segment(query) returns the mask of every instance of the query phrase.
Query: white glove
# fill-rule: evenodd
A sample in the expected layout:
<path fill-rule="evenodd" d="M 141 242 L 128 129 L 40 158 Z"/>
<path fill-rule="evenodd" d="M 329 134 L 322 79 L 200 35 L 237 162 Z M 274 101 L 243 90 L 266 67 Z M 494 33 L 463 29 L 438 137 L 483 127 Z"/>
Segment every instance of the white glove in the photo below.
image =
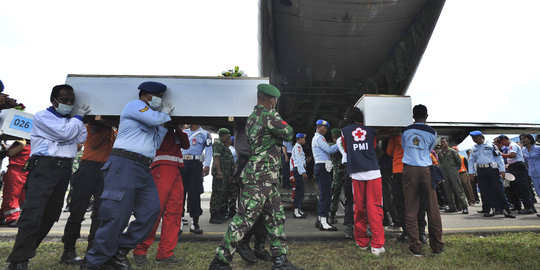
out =
<path fill-rule="evenodd" d="M 169 115 L 170 115 L 172 111 L 173 111 L 175 107 L 169 102 L 169 103 L 164 104 L 164 106 L 163 106 L 161 111 Z"/>
<path fill-rule="evenodd" d="M 82 105 L 78 105 L 77 110 L 75 115 L 81 115 L 79 116 L 83 117 L 90 112 L 90 106 L 85 104 L 80 104 Z"/>

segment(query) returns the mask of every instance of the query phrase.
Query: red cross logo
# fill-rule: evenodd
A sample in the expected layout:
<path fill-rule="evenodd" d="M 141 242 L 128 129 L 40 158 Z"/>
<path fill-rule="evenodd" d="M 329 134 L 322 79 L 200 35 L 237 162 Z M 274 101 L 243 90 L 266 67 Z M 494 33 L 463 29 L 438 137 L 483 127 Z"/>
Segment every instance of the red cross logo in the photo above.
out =
<path fill-rule="evenodd" d="M 352 132 L 352 136 L 353 136 L 355 141 L 364 141 L 366 139 L 367 131 L 362 129 L 362 128 L 359 127 Z"/>

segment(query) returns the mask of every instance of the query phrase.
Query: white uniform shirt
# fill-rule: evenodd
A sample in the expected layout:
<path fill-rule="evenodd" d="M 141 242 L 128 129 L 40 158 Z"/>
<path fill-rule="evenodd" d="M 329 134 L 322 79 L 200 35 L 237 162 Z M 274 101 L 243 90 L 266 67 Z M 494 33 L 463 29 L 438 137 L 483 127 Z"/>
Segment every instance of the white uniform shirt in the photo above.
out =
<path fill-rule="evenodd" d="M 306 162 L 305 154 L 301 145 L 297 143 L 296 143 L 292 149 L 290 164 L 292 170 L 295 166 L 297 169 L 299 174 L 307 173 L 306 172 L 305 166 Z"/>
<path fill-rule="evenodd" d="M 508 164 L 512 164 L 518 162 L 524 162 L 524 158 L 522 150 L 519 146 L 518 144 L 513 141 L 510 141 L 510 143 L 508 147 L 508 154 L 513 153 L 511 152 L 516 153 L 516 157 L 514 158 L 507 158 L 507 160 Z"/>
<path fill-rule="evenodd" d="M 87 130 L 79 115 L 76 117 L 65 117 L 59 114 L 51 107 L 46 110 L 39 111 L 34 116 L 32 129 L 30 133 L 32 142 L 31 155 L 70 158 L 74 158 L 77 153 L 77 144 L 85 142 L 87 135 Z"/>

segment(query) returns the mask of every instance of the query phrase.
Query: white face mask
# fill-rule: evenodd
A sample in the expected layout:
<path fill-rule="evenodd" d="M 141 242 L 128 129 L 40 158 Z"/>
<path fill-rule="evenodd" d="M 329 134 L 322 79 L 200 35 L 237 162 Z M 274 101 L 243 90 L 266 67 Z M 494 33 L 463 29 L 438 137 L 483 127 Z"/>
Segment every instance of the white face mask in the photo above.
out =
<path fill-rule="evenodd" d="M 158 110 L 161 106 L 162 102 L 162 98 L 154 96 L 152 96 L 152 99 L 148 101 L 148 103 L 151 109 L 156 110 Z"/>
<path fill-rule="evenodd" d="M 73 109 L 74 105 L 70 105 L 64 104 L 59 102 L 55 99 L 58 103 L 58 105 L 55 109 L 59 114 L 64 116 L 69 114 Z"/>

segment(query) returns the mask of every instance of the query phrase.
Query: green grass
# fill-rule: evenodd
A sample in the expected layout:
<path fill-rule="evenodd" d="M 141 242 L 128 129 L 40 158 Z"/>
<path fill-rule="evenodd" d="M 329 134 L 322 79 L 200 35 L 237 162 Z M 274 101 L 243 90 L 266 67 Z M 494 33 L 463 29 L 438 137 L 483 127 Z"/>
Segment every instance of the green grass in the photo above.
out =
<path fill-rule="evenodd" d="M 462 234 L 445 235 L 443 239 L 446 243 L 445 252 L 441 255 L 432 255 L 428 245 L 424 246 L 422 258 L 414 258 L 409 255 L 407 245 L 397 242 L 393 239 L 387 239 L 386 247 L 386 253 L 380 257 L 374 257 L 367 251 L 358 250 L 353 241 L 305 242 L 289 242 L 290 251 L 288 258 L 296 265 L 305 269 L 431 269 L 498 269 L 502 270 L 513 269 L 540 269 L 540 233 L 527 232 L 486 235 Z M 218 243 L 214 242 L 180 242 L 175 251 L 176 255 L 185 259 L 183 263 L 177 266 L 159 266 L 153 263 L 145 267 L 136 267 L 136 269 L 207 269 Z M 75 266 L 64 266 L 57 264 L 62 251 L 62 242 L 50 241 L 42 244 L 37 251 L 37 255 L 30 263 L 30 269 L 79 269 Z M 236 255 L 231 267 L 235 269 L 271 269 L 271 262 L 260 262 L 254 265 L 249 265 Z M 11 250 L 13 242 L 0 242 L 0 258 L 6 258 Z M 149 260 L 154 258 L 156 250 L 156 243 L 149 250 Z M 85 249 L 86 243 L 82 241 L 76 245 L 80 254 Z M 8 264 L 3 261 L 0 264 L 0 269 L 4 269 Z"/>

